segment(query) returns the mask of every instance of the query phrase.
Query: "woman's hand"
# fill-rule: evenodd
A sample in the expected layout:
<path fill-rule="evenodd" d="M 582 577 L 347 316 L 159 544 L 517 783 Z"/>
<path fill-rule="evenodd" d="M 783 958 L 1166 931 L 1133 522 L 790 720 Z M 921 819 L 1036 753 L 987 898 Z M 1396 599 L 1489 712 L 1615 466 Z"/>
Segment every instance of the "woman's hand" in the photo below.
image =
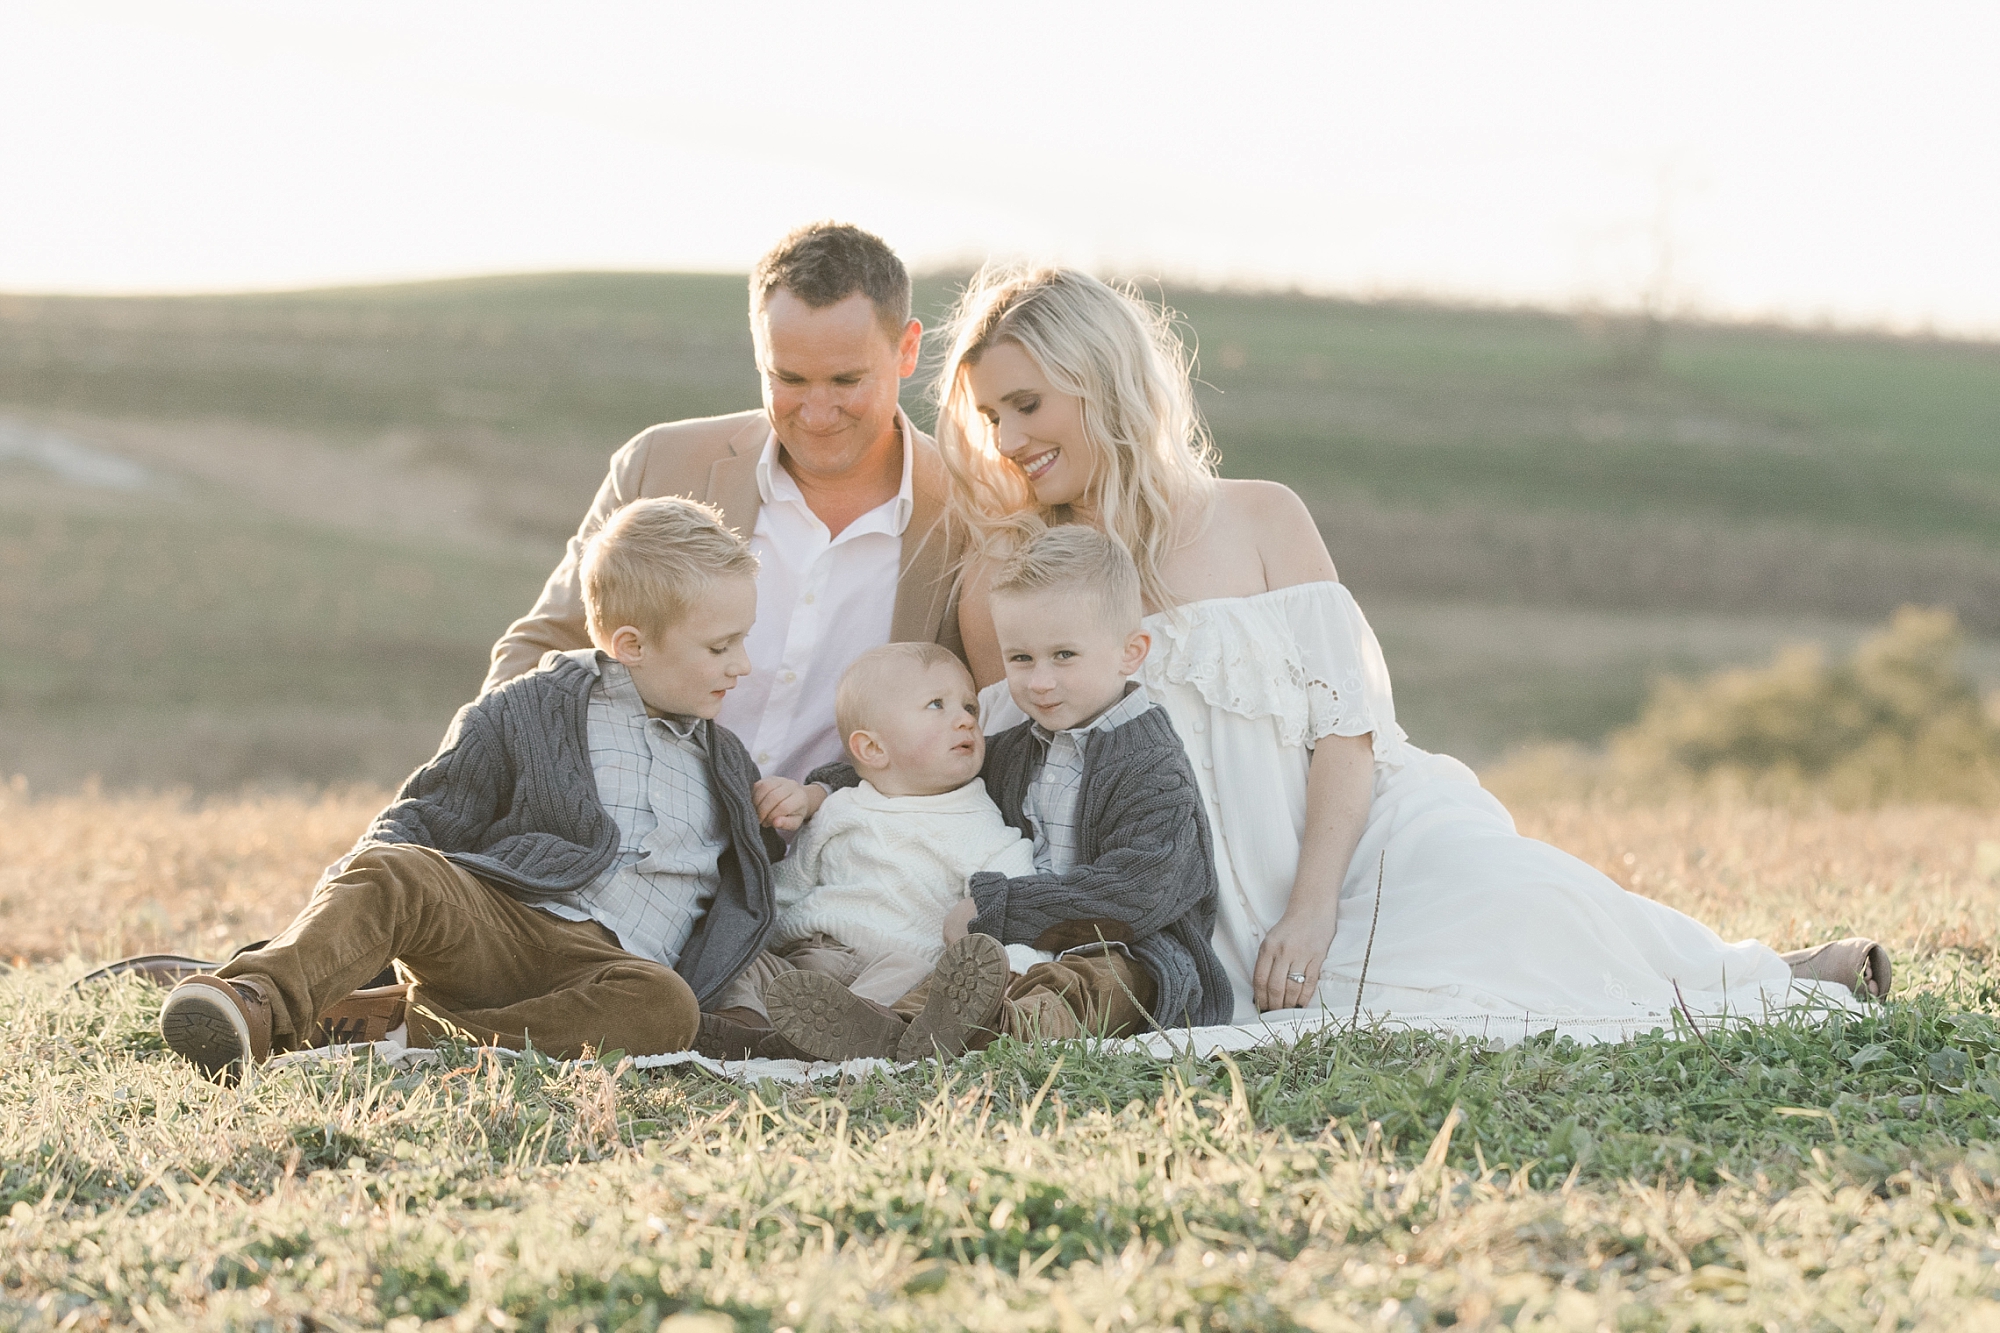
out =
<path fill-rule="evenodd" d="M 788 778 L 774 776 L 759 780 L 753 787 L 753 799 L 759 822 L 765 826 L 784 832 L 796 831 L 815 813 L 827 795 L 826 789 L 818 784 L 802 784 Z"/>
<path fill-rule="evenodd" d="M 1260 1012 L 1307 1007 L 1315 994 L 1324 962 L 1337 931 L 1337 914 L 1321 912 L 1298 913 L 1288 912 L 1267 935 L 1259 951 L 1253 981 L 1254 1000 Z"/>
<path fill-rule="evenodd" d="M 946 916 L 943 926 L 943 941 L 948 946 L 969 934 L 969 922 L 978 915 L 977 901 L 968 896 L 959 902 Z"/>
<path fill-rule="evenodd" d="M 1260 946 L 1253 979 L 1253 998 L 1260 1011 L 1305 1007 L 1316 993 L 1319 976 L 1336 931 L 1340 893 L 1352 857 L 1366 827 L 1373 794 L 1372 736 L 1345 737 L 1328 735 L 1316 743 L 1308 772 L 1305 827 L 1302 831 L 1299 865 L 1285 911 Z"/>

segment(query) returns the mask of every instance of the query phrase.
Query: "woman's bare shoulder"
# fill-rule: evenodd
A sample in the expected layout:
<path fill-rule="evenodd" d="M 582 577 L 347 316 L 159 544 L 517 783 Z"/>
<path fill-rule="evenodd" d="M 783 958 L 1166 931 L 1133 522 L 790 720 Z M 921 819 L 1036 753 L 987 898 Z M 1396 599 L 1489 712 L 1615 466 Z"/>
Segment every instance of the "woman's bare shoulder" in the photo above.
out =
<path fill-rule="evenodd" d="M 1258 479 L 1224 479 L 1217 482 L 1217 523 L 1255 546 L 1263 565 L 1267 590 L 1311 582 L 1337 580 L 1337 571 L 1309 509 L 1294 491 L 1281 483 Z"/>

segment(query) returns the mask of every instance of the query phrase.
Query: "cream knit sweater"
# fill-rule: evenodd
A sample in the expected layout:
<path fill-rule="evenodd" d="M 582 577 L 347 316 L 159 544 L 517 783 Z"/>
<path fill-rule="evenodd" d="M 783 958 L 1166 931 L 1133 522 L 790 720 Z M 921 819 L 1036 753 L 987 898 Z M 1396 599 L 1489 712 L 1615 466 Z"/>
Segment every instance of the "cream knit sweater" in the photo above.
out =
<path fill-rule="evenodd" d="M 979 778 L 954 791 L 930 796 L 887 797 L 868 783 L 832 792 L 798 836 L 789 855 L 774 868 L 778 914 L 774 945 L 823 931 L 872 961 L 890 953 L 908 953 L 935 962 L 943 952 L 942 927 L 947 913 L 967 896 L 968 876 L 989 870 L 1012 878 L 1035 873 L 1031 841 L 1006 823 Z"/>

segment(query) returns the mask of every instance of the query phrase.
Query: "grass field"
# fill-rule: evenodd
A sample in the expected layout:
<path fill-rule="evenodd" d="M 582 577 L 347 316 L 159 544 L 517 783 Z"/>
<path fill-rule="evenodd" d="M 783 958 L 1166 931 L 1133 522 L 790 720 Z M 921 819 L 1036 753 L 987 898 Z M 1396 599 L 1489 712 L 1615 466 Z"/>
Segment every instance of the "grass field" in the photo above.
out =
<path fill-rule="evenodd" d="M 26 799 L 16 787 L 0 806 L 0 918 L 30 957 L 0 981 L 0 1326 L 30 1328 L 743 1329 L 1664 1329 L 1946 1329 L 1990 1327 L 2000 1272 L 2000 971 L 1995 968 L 2000 852 L 1991 811 L 1780 812 L 1725 804 L 1520 806 L 1522 828 L 1570 847 L 1629 886 L 1781 947 L 1861 930 L 1891 943 L 1899 972 L 1893 1003 L 1830 1027 L 1743 1028 L 1699 1043 L 1664 1034 L 1607 1050 L 1537 1042 L 1499 1053 L 1388 1032 L 1333 1033 L 1299 1047 L 1204 1063 L 1005 1044 L 954 1065 L 802 1090 L 592 1065 L 498 1064 L 464 1051 L 417 1072 L 361 1064 L 280 1071 L 240 1091 L 214 1088 L 163 1054 L 152 1025 L 159 993 L 132 982 L 72 994 L 65 985 L 101 953 L 160 945 L 216 949 L 266 931 L 291 912 L 319 865 L 341 849 L 381 793 L 218 800 L 89 796 Z"/>
<path fill-rule="evenodd" d="M 849 1328 L 1312 1330 L 1537 1327 L 1590 1330 L 1993 1328 L 2000 1280 L 2000 822 L 1979 808 L 1765 809 L 1715 798 L 1640 804 L 1509 792 L 1522 828 L 1736 937 L 1788 947 L 1859 932 L 1885 940 L 1898 962 L 1895 997 L 1859 1020 L 1647 1037 L 1610 1050 L 1537 1041 L 1500 1053 L 1377 1029 L 1207 1063 L 1005 1043 L 949 1066 L 802 1089 L 633 1071 L 613 1056 L 570 1068 L 455 1051 L 427 1070 L 352 1064 L 276 1071 L 240 1090 L 216 1089 L 164 1054 L 153 1025 L 160 994 L 136 982 L 68 989 L 95 959 L 159 948 L 214 954 L 275 932 L 478 682 L 492 637 L 528 603 L 619 442 L 650 422 L 756 402 L 738 278 L 599 273 L 280 295 L 129 300 L 0 297 L 0 960 L 0 1328 L 835 1330 Z M 2000 347 L 1742 329 L 1670 328 L 1654 361 L 1622 329 L 1548 315 L 1365 305 L 1274 295 L 1168 292 L 1200 342 L 1204 400 L 1231 474 L 1276 476 L 1304 494 L 1385 642 L 1403 721 L 1419 743 L 1485 761 L 1533 738 L 1590 740 L 1631 719 L 1655 674 L 1760 660 L 1791 638 L 1846 648 L 1903 601 L 1951 604 L 1972 631 L 1972 673 L 2000 685 Z"/>
<path fill-rule="evenodd" d="M 0 768 L 62 791 L 95 771 L 114 785 L 389 782 L 423 756 L 481 675 L 486 646 L 531 599 L 619 442 L 653 420 L 741 409 L 757 401 L 739 278 L 582 273 L 275 295 L 131 299 L 0 297 Z M 1202 394 L 1230 474 L 1275 476 L 1301 491 L 1386 643 L 1405 724 L 1419 743 L 1484 762 L 1529 739 L 1593 740 L 1634 715 L 1653 675 L 1759 660 L 1795 636 L 1848 643 L 1904 601 L 1954 605 L 1975 636 L 1974 670 L 2000 685 L 2000 351 L 1988 345 L 1674 326 L 1655 365 L 1637 368 L 1621 331 L 1555 315 L 1360 304 L 1278 295 L 1167 291 L 1201 349 Z M 919 306 L 933 320 L 951 290 L 942 278 L 920 283 Z"/>

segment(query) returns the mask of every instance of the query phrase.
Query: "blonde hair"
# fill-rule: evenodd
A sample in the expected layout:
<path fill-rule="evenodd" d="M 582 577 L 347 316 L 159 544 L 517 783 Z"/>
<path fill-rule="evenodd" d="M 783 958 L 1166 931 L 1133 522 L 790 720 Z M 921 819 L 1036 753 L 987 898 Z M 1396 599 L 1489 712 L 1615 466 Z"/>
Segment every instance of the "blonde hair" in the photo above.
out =
<path fill-rule="evenodd" d="M 844 747 L 853 734 L 870 726 L 883 688 L 893 683 L 900 670 L 927 670 L 947 662 L 956 668 L 970 681 L 970 674 L 957 656 L 935 642 L 899 642 L 879 646 L 863 653 L 850 664 L 838 682 L 835 703 L 836 725 Z"/>
<path fill-rule="evenodd" d="M 1080 523 L 1045 530 L 1027 540 L 1003 562 L 989 589 L 994 596 L 1040 593 L 1057 587 L 1088 595 L 1106 624 L 1117 630 L 1138 629 L 1143 613 L 1139 572 L 1131 555 L 1115 537 Z"/>
<path fill-rule="evenodd" d="M 1206 519 L 1214 496 L 1215 453 L 1192 396 L 1191 359 L 1167 311 L 1076 269 L 987 269 L 975 276 L 945 327 L 950 346 L 937 381 L 937 438 L 952 482 L 951 513 L 971 534 L 968 558 L 998 559 L 1042 528 L 1071 521 L 1070 506 L 1040 509 L 1027 478 L 997 455 L 990 426 L 976 412 L 966 373 L 994 344 L 1011 341 L 1023 350 L 1057 389 L 1081 400 L 1082 430 L 1091 450 L 1090 475 L 1082 501 L 1095 523 L 1123 543 L 1136 565 L 1142 596 L 1157 610 L 1174 604 L 1159 571 L 1169 553 Z"/>
<path fill-rule="evenodd" d="M 707 505 L 681 497 L 639 499 L 619 509 L 589 541 L 580 560 L 580 578 L 587 625 L 593 640 L 602 648 L 618 627 L 630 625 L 648 636 L 663 632 L 685 612 L 690 602 L 724 576 L 754 576 L 759 565 L 746 542 L 723 524 L 719 512 Z"/>

